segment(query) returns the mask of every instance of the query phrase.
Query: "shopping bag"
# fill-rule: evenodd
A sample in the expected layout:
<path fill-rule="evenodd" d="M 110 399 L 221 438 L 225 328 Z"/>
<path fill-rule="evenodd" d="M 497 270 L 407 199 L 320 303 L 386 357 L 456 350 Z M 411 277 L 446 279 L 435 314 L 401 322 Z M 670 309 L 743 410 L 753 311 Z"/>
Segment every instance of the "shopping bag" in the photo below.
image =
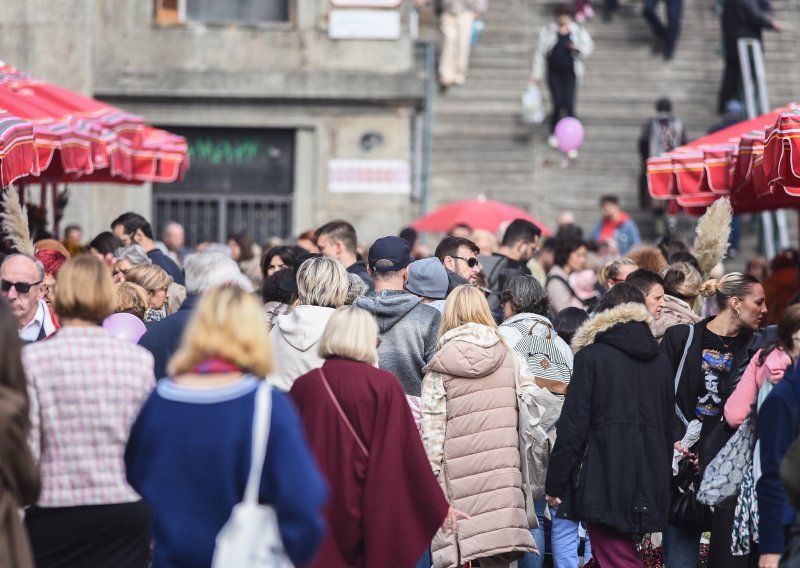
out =
<path fill-rule="evenodd" d="M 522 119 L 524 123 L 535 124 L 540 124 L 545 121 L 546 115 L 542 94 L 538 86 L 531 83 L 522 95 Z"/>

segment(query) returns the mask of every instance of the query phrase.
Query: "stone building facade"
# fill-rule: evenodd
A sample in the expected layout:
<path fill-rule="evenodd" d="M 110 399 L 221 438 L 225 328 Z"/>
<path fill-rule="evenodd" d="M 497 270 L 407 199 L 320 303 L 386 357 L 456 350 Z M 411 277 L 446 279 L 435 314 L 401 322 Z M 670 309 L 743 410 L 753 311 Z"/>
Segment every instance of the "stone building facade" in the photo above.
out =
<path fill-rule="evenodd" d="M 130 209 L 142 212 L 158 226 L 173 218 L 186 224 L 189 241 L 224 239 L 228 232 L 247 230 L 259 240 L 272 236 L 286 237 L 340 216 L 353 221 L 365 242 L 398 229 L 412 216 L 414 188 L 412 139 L 425 92 L 425 77 L 416 69 L 409 3 L 398 0 L 241 0 L 237 2 L 189 0 L 8 0 L 0 12 L 0 59 L 43 78 L 141 115 L 150 123 L 188 136 L 193 165 L 184 183 L 149 186 L 74 184 L 64 222 L 79 222 L 90 235 L 106 229 L 113 216 Z"/>

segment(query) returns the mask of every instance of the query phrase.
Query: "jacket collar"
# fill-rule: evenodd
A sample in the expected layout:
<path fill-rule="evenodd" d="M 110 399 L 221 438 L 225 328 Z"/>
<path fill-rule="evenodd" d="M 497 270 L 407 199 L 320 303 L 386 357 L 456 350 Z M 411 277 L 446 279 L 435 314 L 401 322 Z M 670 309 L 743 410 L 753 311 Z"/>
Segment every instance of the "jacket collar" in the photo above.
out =
<path fill-rule="evenodd" d="M 620 324 L 632 321 L 644 322 L 650 325 L 653 320 L 651 315 L 643 304 L 635 303 L 625 303 L 608 310 L 596 314 L 582 326 L 578 329 L 573 339 L 571 347 L 575 353 L 593 343 L 598 335 Z"/>

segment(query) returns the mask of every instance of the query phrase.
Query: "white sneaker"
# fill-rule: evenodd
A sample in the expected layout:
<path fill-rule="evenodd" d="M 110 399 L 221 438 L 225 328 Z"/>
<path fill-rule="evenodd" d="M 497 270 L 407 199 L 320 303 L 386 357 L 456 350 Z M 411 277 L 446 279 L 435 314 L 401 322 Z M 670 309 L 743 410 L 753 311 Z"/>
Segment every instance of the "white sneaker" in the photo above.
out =
<path fill-rule="evenodd" d="M 572 160 L 574 160 L 578 158 L 579 154 L 578 150 L 573 149 L 567 152 L 567 157 Z"/>
<path fill-rule="evenodd" d="M 554 149 L 558 149 L 559 145 L 558 140 L 555 135 L 550 135 L 547 142 L 550 147 Z"/>

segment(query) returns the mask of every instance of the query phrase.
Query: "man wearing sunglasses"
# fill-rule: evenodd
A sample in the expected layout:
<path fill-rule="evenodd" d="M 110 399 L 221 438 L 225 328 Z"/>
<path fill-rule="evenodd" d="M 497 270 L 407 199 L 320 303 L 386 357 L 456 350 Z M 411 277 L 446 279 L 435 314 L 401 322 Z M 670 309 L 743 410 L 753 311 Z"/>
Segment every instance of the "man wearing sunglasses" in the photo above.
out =
<path fill-rule="evenodd" d="M 448 236 L 444 238 L 436 248 L 435 255 L 441 262 L 447 271 L 449 282 L 448 294 L 455 287 L 468 283 L 474 284 L 479 270 L 477 254 L 481 251 L 471 240 L 461 237 Z"/>
<path fill-rule="evenodd" d="M 7 301 L 18 321 L 19 336 L 23 341 L 28 343 L 41 340 L 55 332 L 56 328 L 46 304 L 43 298 L 46 292 L 43 282 L 45 275 L 45 269 L 41 262 L 33 257 L 21 254 L 13 254 L 5 259 L 0 267 L 0 292 Z"/>

